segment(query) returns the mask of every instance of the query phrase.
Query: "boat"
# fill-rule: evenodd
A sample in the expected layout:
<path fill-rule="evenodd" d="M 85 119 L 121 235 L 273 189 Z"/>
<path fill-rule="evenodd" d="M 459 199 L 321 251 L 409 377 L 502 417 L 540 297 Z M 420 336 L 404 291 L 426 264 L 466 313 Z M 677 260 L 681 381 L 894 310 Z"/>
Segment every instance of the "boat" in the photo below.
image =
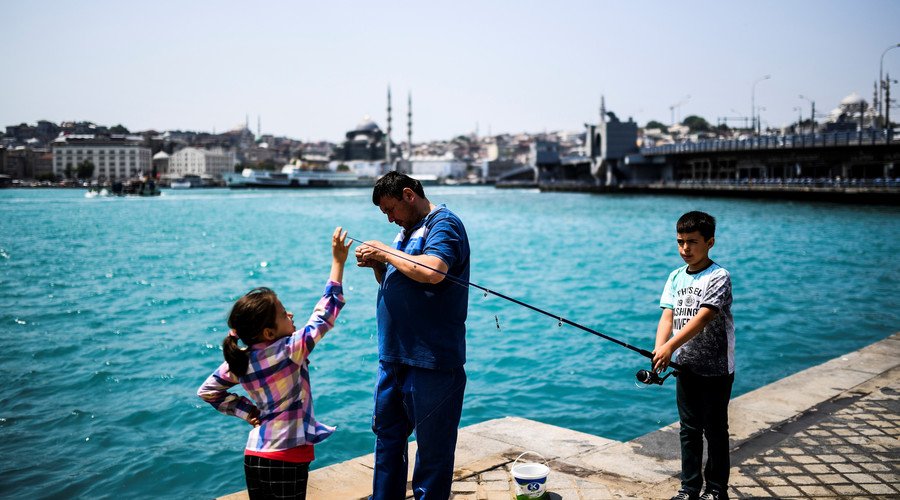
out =
<path fill-rule="evenodd" d="M 245 168 L 241 173 L 227 173 L 222 176 L 229 188 L 302 188 L 325 187 L 368 187 L 374 184 L 375 179 L 370 177 L 364 177 L 349 171 L 321 170 L 303 170 L 288 164 L 280 172 Z"/>
<path fill-rule="evenodd" d="M 147 181 L 142 180 L 139 182 L 131 184 L 133 190 L 129 190 L 126 185 L 125 193 L 140 196 L 158 196 L 162 194 L 155 182 L 151 180 Z"/>
<path fill-rule="evenodd" d="M 123 182 L 119 181 L 113 182 L 108 188 L 104 186 L 92 185 L 84 196 L 89 199 L 116 196 L 159 196 L 161 193 L 155 181 L 147 179 L 134 179 Z"/>
<path fill-rule="evenodd" d="M 443 183 L 441 178 L 436 175 L 430 174 L 410 174 L 409 176 L 414 179 L 419 181 L 423 186 L 429 186 L 441 184 Z"/>
<path fill-rule="evenodd" d="M 215 187 L 215 183 L 211 176 L 202 176 L 194 174 L 186 174 L 181 177 L 171 178 L 168 182 L 170 189 L 187 189 L 209 187 Z"/>
<path fill-rule="evenodd" d="M 92 186 L 85 194 L 85 197 L 88 198 L 107 197 L 111 195 L 105 187 L 98 190 L 96 186 Z"/>

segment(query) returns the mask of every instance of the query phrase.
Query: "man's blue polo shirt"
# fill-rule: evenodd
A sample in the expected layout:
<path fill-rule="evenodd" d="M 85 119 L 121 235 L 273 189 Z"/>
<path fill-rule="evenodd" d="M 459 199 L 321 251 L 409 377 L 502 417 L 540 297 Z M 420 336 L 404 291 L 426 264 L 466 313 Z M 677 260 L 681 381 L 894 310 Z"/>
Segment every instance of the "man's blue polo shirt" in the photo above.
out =
<path fill-rule="evenodd" d="M 419 283 L 398 272 L 395 267 L 388 265 L 377 297 L 377 317 L 380 360 L 431 369 L 448 369 L 462 366 L 465 362 L 465 322 L 467 315 L 468 287 L 458 284 L 447 278 L 436 284 Z M 411 255 L 429 255 L 437 257 L 447 264 L 449 277 L 468 282 L 470 270 L 470 249 L 465 229 L 461 220 L 443 205 L 439 205 L 408 233 L 404 228 L 395 239 L 393 247 Z"/>

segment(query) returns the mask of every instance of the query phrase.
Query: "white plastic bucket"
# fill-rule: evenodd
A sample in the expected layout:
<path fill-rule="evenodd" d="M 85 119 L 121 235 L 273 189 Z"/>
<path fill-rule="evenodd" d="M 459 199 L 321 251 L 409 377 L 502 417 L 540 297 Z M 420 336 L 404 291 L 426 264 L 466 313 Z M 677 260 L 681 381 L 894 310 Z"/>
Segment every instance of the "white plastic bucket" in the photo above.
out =
<path fill-rule="evenodd" d="M 526 500 L 543 499 L 547 498 L 546 483 L 550 470 L 543 456 L 536 452 L 526 451 L 518 456 L 514 462 L 511 469 L 511 473 L 516 484 L 516 500 Z M 539 456 L 544 462 L 543 464 L 530 462 L 526 463 L 518 464 L 518 460 L 524 455 L 529 453 Z"/>

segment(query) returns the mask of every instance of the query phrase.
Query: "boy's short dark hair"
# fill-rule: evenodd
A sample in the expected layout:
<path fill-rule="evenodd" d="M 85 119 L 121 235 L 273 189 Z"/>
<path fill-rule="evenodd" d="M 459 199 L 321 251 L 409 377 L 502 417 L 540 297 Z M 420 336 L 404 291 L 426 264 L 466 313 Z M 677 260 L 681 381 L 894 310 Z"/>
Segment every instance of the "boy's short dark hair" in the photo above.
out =
<path fill-rule="evenodd" d="M 383 176 L 375 183 L 372 198 L 373 204 L 379 205 L 381 200 L 385 196 L 390 196 L 396 199 L 402 199 L 402 193 L 405 188 L 409 188 L 420 197 L 425 198 L 425 194 L 421 182 L 397 171 L 390 171 Z"/>
<path fill-rule="evenodd" d="M 704 212 L 696 211 L 691 211 L 681 216 L 677 222 L 676 227 L 677 233 L 689 233 L 697 231 L 707 240 L 715 236 L 715 230 L 716 222 L 714 217 Z"/>

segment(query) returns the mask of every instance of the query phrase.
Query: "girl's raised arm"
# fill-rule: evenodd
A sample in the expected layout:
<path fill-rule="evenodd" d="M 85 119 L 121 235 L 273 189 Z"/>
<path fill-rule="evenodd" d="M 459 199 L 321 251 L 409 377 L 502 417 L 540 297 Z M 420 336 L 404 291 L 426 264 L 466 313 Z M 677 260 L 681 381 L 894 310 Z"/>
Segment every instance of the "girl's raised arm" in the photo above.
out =
<path fill-rule="evenodd" d="M 343 275 L 343 269 L 349 253 L 349 249 L 352 244 L 347 242 L 347 231 L 342 231 L 342 227 L 337 226 L 332 236 L 332 252 L 333 258 L 330 276 L 330 280 L 341 284 Z"/>

